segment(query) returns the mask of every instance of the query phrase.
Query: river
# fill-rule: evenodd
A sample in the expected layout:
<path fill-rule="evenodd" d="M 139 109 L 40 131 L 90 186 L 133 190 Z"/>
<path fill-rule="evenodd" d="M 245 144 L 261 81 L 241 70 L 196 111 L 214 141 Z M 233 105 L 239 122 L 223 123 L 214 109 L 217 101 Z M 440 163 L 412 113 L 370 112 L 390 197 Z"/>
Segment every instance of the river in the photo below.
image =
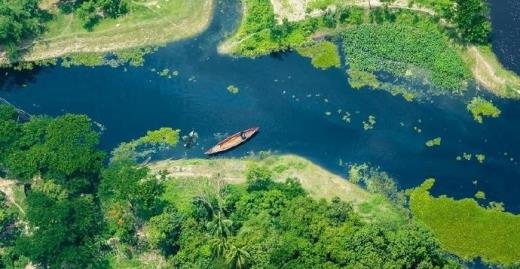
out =
<path fill-rule="evenodd" d="M 345 175 L 347 169 L 342 164 L 367 162 L 386 171 L 397 180 L 401 188 L 415 187 L 427 178 L 433 177 L 437 179 L 433 194 L 446 194 L 457 198 L 471 197 L 478 191 L 484 191 L 489 201 L 503 201 L 508 211 L 520 212 L 520 168 L 518 163 L 520 159 L 520 102 L 495 99 L 495 103 L 502 109 L 502 116 L 497 119 L 486 119 L 484 124 L 477 124 L 465 109 L 467 99 L 456 97 L 437 97 L 427 102 L 409 102 L 382 91 L 354 90 L 350 88 L 343 68 L 324 71 L 313 68 L 308 59 L 289 53 L 252 59 L 235 59 L 217 54 L 216 47 L 223 34 L 235 28 L 240 11 L 238 4 L 221 1 L 213 21 L 207 31 L 198 37 L 169 45 L 146 57 L 145 66 L 136 68 L 86 67 L 63 68 L 55 67 L 39 68 L 30 72 L 16 73 L 11 72 L 0 81 L 0 96 L 32 114 L 60 115 L 64 113 L 77 113 L 86 114 L 107 128 L 102 135 L 102 148 L 109 150 L 121 143 L 141 136 L 148 130 L 167 126 L 181 129 L 186 133 L 194 129 L 200 134 L 199 145 L 189 150 L 180 148 L 169 156 L 203 157 L 203 150 L 217 142 L 216 133 L 231 133 L 254 126 L 261 126 L 261 131 L 251 142 L 223 156 L 242 156 L 251 151 L 271 150 L 280 153 L 292 153 L 302 155 L 336 173 Z M 519 19 L 520 7 L 516 0 L 493 0 L 494 44 L 499 56 L 506 66 L 520 73 L 519 30 L 511 24 Z M 481 153 L 486 155 L 485 162 L 455 160 L 464 153 Z M 364 131 L 362 124 L 370 115 L 376 116 L 375 129 Z M 425 141 L 442 136 L 442 146 L 433 148 L 425 148 Z M 155 72 L 165 68 L 177 71 L 179 75 L 172 78 L 162 77 Z M 241 89 L 238 94 L 231 94 L 225 89 L 232 84 Z M 341 120 L 346 111 L 350 113 L 351 123 Z"/>

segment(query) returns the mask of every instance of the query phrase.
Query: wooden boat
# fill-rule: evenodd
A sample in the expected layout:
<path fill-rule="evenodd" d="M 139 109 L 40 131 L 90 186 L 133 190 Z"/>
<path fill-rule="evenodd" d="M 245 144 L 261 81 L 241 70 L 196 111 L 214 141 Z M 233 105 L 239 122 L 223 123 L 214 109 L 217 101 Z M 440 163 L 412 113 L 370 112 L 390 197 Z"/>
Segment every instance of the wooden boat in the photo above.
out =
<path fill-rule="evenodd" d="M 224 152 L 231 149 L 236 147 L 244 143 L 252 137 L 259 131 L 259 127 L 254 127 L 232 135 L 226 138 L 205 152 L 206 155 L 212 155 Z"/>

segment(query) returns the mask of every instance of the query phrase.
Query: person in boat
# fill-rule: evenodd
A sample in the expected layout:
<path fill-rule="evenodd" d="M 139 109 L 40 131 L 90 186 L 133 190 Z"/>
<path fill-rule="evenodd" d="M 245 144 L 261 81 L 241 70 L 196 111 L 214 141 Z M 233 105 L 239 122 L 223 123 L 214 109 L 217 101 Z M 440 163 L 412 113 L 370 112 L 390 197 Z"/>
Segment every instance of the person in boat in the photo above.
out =
<path fill-rule="evenodd" d="M 240 138 L 241 136 L 242 140 L 246 140 L 247 139 L 246 135 L 247 134 L 243 131 L 240 132 Z"/>
<path fill-rule="evenodd" d="M 186 148 L 190 148 L 197 143 L 198 137 L 198 133 L 193 130 L 186 136 L 183 136 L 182 139 L 184 142 L 184 147 Z"/>

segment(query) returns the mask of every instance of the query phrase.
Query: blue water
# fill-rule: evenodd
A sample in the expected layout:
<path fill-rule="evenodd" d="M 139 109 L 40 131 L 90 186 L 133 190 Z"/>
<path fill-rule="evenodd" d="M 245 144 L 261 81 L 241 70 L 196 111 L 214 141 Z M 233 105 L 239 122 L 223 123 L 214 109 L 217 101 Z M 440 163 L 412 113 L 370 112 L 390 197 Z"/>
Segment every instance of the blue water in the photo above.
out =
<path fill-rule="evenodd" d="M 339 174 L 345 175 L 347 169 L 339 163 L 353 163 L 368 162 L 395 177 L 402 188 L 417 186 L 426 178 L 435 177 L 438 183 L 432 192 L 457 197 L 471 197 L 479 190 L 484 191 L 489 201 L 503 201 L 509 211 L 520 212 L 520 168 L 518 164 L 520 157 L 520 102 L 495 100 L 496 104 L 503 110 L 500 119 L 486 119 L 483 125 L 476 123 L 465 109 L 466 97 L 436 97 L 432 101 L 411 103 L 382 91 L 363 90 L 357 91 L 350 88 L 343 68 L 324 71 L 313 68 L 308 59 L 289 53 L 252 59 L 236 59 L 216 54 L 216 45 L 224 33 L 232 30 L 236 26 L 238 5 L 221 3 L 217 15 L 209 29 L 199 37 L 170 45 L 147 57 L 145 66 L 137 68 L 83 67 L 68 68 L 56 67 L 43 68 L 23 73 L 10 72 L 0 80 L 0 96 L 32 114 L 59 115 L 65 113 L 84 113 L 107 128 L 102 137 L 102 147 L 109 150 L 122 142 L 139 137 L 148 130 L 168 126 L 188 132 L 194 128 L 200 135 L 199 145 L 189 150 L 179 149 L 173 156 L 202 157 L 205 149 L 218 141 L 214 133 L 231 133 L 254 126 L 261 126 L 261 133 L 248 143 L 224 156 L 242 156 L 251 151 L 270 150 L 281 153 L 292 153 L 304 156 Z M 508 39 L 517 32 L 494 31 L 495 44 L 501 44 L 499 55 L 507 66 L 514 69 L 518 62 L 512 54 L 519 44 Z M 486 154 L 486 162 L 455 160 L 462 152 Z M 161 70 L 165 68 L 178 71 L 179 75 L 170 79 L 158 75 L 152 69 Z M 377 122 L 373 130 L 364 131 L 361 123 L 373 114 Z M 438 136 L 442 137 L 442 146 L 428 149 L 424 144 L 427 140 Z M 240 88 L 240 93 L 234 95 L 225 90 L 230 83 Z M 344 122 L 339 111 L 351 113 L 351 124 Z M 510 28 L 507 21 L 502 17 L 495 27 Z M 496 0 L 493 7 L 507 5 Z M 518 6 L 514 0 L 510 4 L 520 13 Z"/>

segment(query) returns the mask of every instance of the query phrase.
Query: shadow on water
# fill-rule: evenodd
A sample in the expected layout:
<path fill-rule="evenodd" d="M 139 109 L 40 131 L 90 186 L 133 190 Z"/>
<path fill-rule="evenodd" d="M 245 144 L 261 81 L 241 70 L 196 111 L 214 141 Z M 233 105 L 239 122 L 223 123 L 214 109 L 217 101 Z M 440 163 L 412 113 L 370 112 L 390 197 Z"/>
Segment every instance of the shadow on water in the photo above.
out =
<path fill-rule="evenodd" d="M 120 143 L 143 135 L 148 130 L 169 126 L 189 132 L 194 129 L 199 134 L 198 145 L 188 150 L 179 147 L 176 151 L 163 157 L 204 157 L 203 152 L 218 141 L 217 134 L 232 133 L 254 126 L 261 126 L 262 132 L 248 143 L 224 156 L 242 156 L 251 151 L 271 150 L 281 153 L 292 153 L 302 155 L 341 175 L 345 175 L 346 169 L 343 164 L 368 162 L 388 172 L 397 179 L 402 188 L 415 187 L 428 177 L 438 178 L 433 194 L 445 194 L 459 198 L 472 196 L 479 190 L 483 190 L 490 201 L 504 201 L 508 210 L 520 213 L 520 197 L 516 194 L 520 187 L 519 177 L 520 143 L 518 136 L 520 129 L 520 103 L 503 100 L 494 101 L 503 110 L 500 119 L 488 119 L 483 125 L 475 122 L 465 108 L 462 98 L 438 97 L 429 102 L 411 103 L 382 91 L 360 90 L 350 89 L 344 69 L 317 70 L 310 64 L 310 60 L 293 53 L 285 53 L 253 59 L 235 58 L 219 55 L 216 48 L 220 40 L 234 31 L 239 21 L 240 11 L 239 1 L 219 1 L 214 18 L 207 31 L 197 37 L 172 44 L 146 57 L 145 66 L 138 68 L 82 67 L 66 68 L 58 67 L 48 68 L 34 75 L 35 79 L 24 88 L 14 83 L 4 83 L 0 96 L 32 114 L 48 114 L 79 113 L 86 114 L 107 128 L 102 137 L 102 147 L 109 150 Z M 470 161 L 457 161 L 456 157 L 465 153 L 484 153 L 487 160 L 481 165 L 474 158 Z M 363 122 L 371 115 L 375 116 L 377 122 L 373 130 L 363 131 Z M 427 149 L 425 141 L 442 136 L 442 146 Z M 176 72 L 177 76 L 162 77 L 157 73 L 166 68 Z M 234 85 L 240 89 L 238 95 L 227 92 L 228 85 Z M 350 115 L 350 124 L 345 121 L 345 115 Z"/>

